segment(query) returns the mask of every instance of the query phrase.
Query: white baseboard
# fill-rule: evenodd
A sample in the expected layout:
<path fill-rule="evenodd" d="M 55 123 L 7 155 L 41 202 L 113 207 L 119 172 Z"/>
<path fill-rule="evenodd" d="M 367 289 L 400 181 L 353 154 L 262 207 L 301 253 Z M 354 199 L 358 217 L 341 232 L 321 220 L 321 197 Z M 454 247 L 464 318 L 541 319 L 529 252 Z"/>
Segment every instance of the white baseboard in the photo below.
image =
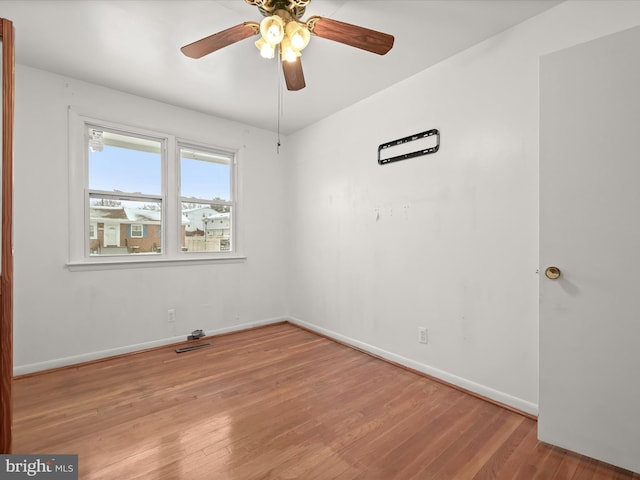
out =
<path fill-rule="evenodd" d="M 119 347 L 72 356 L 59 358 L 36 363 L 14 366 L 14 376 L 23 375 L 82 363 L 134 352 L 156 347 L 178 343 L 186 340 L 187 334 L 184 335 Z M 265 319 L 258 321 L 245 323 L 217 329 L 204 331 L 207 336 L 213 336 L 262 326 L 280 322 L 287 321 L 287 318 L 277 318 Z"/>
<path fill-rule="evenodd" d="M 309 323 L 296 318 L 288 317 L 287 320 L 291 323 L 305 328 L 385 359 L 436 378 L 466 390 L 534 416 L 538 416 L 538 405 L 466 379 L 382 349 L 318 326 Z"/>

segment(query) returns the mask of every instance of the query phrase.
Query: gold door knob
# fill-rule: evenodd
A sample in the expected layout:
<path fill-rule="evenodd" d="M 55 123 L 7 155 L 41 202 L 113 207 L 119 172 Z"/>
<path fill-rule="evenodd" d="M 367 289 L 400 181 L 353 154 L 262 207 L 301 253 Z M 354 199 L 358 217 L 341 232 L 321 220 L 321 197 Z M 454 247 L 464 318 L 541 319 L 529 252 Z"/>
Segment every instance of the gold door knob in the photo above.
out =
<path fill-rule="evenodd" d="M 554 280 L 560 277 L 561 273 L 560 269 L 554 266 L 549 266 L 551 267 L 546 268 L 545 273 L 546 277 L 552 280 Z"/>

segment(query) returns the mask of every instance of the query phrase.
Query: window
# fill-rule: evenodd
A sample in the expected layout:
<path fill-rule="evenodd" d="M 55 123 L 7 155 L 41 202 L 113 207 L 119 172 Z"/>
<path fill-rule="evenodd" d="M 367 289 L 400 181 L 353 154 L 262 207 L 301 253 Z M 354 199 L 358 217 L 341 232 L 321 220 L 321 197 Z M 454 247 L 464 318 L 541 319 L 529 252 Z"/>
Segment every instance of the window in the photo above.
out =
<path fill-rule="evenodd" d="M 70 154 L 71 202 L 70 209 L 71 267 L 83 264 L 214 259 L 219 258 L 237 258 L 235 239 L 235 218 L 237 207 L 235 195 L 235 154 L 231 151 L 181 141 L 172 135 L 145 131 L 85 118 L 70 112 L 71 149 Z"/>
<path fill-rule="evenodd" d="M 218 252 L 229 251 L 232 243 L 232 229 L 234 209 L 232 167 L 232 158 L 229 154 L 209 149 L 180 144 L 179 148 L 180 166 L 180 198 L 182 213 L 185 218 L 186 225 L 185 234 L 182 238 L 181 250 L 185 252 Z"/>
<path fill-rule="evenodd" d="M 139 224 L 132 224 L 130 230 L 130 237 L 133 238 L 142 238 L 144 237 L 143 233 L 144 233 L 143 225 Z"/>
<path fill-rule="evenodd" d="M 87 125 L 88 179 L 88 210 L 90 224 L 102 223 L 103 228 L 98 228 L 96 238 L 92 238 L 91 226 L 89 229 L 89 255 L 124 255 L 134 253 L 144 253 L 156 255 L 161 251 L 162 239 L 158 234 L 144 242 L 132 243 L 128 239 L 143 238 L 144 229 L 142 224 L 133 222 L 145 221 L 151 235 L 159 231 L 163 221 L 162 211 L 163 207 L 162 180 L 164 140 L 130 133 L 118 132 L 94 125 Z"/>

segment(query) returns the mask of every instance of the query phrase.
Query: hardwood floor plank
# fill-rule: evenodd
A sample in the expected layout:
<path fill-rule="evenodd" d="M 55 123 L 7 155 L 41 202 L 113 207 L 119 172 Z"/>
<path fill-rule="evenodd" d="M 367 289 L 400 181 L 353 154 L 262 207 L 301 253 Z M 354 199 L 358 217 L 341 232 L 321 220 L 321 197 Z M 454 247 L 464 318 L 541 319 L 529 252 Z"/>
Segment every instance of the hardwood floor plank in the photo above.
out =
<path fill-rule="evenodd" d="M 561 462 L 553 477 L 552 476 L 553 480 L 559 480 L 570 479 L 574 476 L 577 469 L 581 462 L 582 458 L 569 452 L 565 452 Z"/>
<path fill-rule="evenodd" d="M 424 478 L 428 475 L 434 478 L 455 478 L 455 476 L 460 469 L 465 467 L 468 461 L 472 461 L 473 457 L 469 458 L 464 454 L 470 451 L 478 452 L 477 447 L 487 430 L 496 429 L 507 411 L 488 403 L 481 406 L 478 410 L 473 421 L 467 424 L 464 430 L 460 432 L 454 442 L 445 450 L 425 469 L 417 474 L 415 478 Z"/>
<path fill-rule="evenodd" d="M 537 462 L 538 469 L 534 478 L 540 480 L 546 480 L 555 476 L 565 454 L 565 452 L 560 449 L 546 445 L 545 444 L 542 448 L 547 451 L 541 460 Z"/>
<path fill-rule="evenodd" d="M 366 451 L 367 457 L 360 458 L 358 464 L 371 475 L 378 478 L 391 475 L 401 478 L 411 478 L 418 473 L 428 468 L 466 429 L 470 420 L 475 416 L 482 405 L 471 401 L 470 397 L 452 390 L 448 393 L 453 397 L 449 403 L 440 404 L 439 415 L 433 413 L 418 420 L 420 427 L 416 432 L 415 425 L 401 437 L 389 437 L 387 441 L 399 444 L 393 451 L 400 454 L 399 464 L 391 467 L 386 463 L 392 452 L 384 453 L 379 466 L 375 463 L 375 457 L 381 453 L 376 450 Z"/>
<path fill-rule="evenodd" d="M 177 355 L 172 347 L 16 379 L 14 386 L 14 451 L 22 453 L 78 453 L 80 476 L 83 480 L 132 479 L 167 480 L 335 479 L 346 480 L 441 479 L 570 480 L 634 479 L 634 474 L 537 442 L 535 421 L 432 380 L 286 323 L 210 338 L 211 347 Z"/>
<path fill-rule="evenodd" d="M 489 480 L 499 478 L 505 478 L 503 472 L 507 467 L 509 461 L 526 437 L 526 435 L 532 431 L 532 425 L 533 421 L 524 417 L 519 419 L 517 426 L 505 440 L 502 444 L 496 447 L 492 454 L 472 478 L 475 480 Z"/>
<path fill-rule="evenodd" d="M 497 422 L 493 425 L 489 424 L 483 429 L 481 433 L 468 444 L 458 457 L 457 462 L 450 465 L 449 469 L 452 473 L 461 478 L 473 478 L 482 467 L 486 464 L 496 451 L 502 446 L 521 423 L 523 419 L 517 418 L 503 410 Z M 464 463 L 460 466 L 459 458 L 466 458 Z"/>

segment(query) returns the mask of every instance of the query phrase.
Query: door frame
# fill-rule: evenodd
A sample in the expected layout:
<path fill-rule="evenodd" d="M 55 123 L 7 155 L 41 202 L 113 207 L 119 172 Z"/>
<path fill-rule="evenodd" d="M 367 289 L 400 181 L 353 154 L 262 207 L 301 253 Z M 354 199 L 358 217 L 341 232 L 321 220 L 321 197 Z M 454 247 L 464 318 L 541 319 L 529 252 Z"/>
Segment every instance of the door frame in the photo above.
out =
<path fill-rule="evenodd" d="M 14 122 L 15 80 L 15 49 L 14 44 L 15 34 L 13 24 L 10 20 L 0 18 L 0 38 L 2 42 L 2 134 L 1 225 L 2 231 L 0 253 L 1 258 L 0 263 L 0 369 L 0 454 L 12 453 L 12 392 L 13 370 L 13 230 L 12 226 L 13 192 L 13 144 Z"/>

